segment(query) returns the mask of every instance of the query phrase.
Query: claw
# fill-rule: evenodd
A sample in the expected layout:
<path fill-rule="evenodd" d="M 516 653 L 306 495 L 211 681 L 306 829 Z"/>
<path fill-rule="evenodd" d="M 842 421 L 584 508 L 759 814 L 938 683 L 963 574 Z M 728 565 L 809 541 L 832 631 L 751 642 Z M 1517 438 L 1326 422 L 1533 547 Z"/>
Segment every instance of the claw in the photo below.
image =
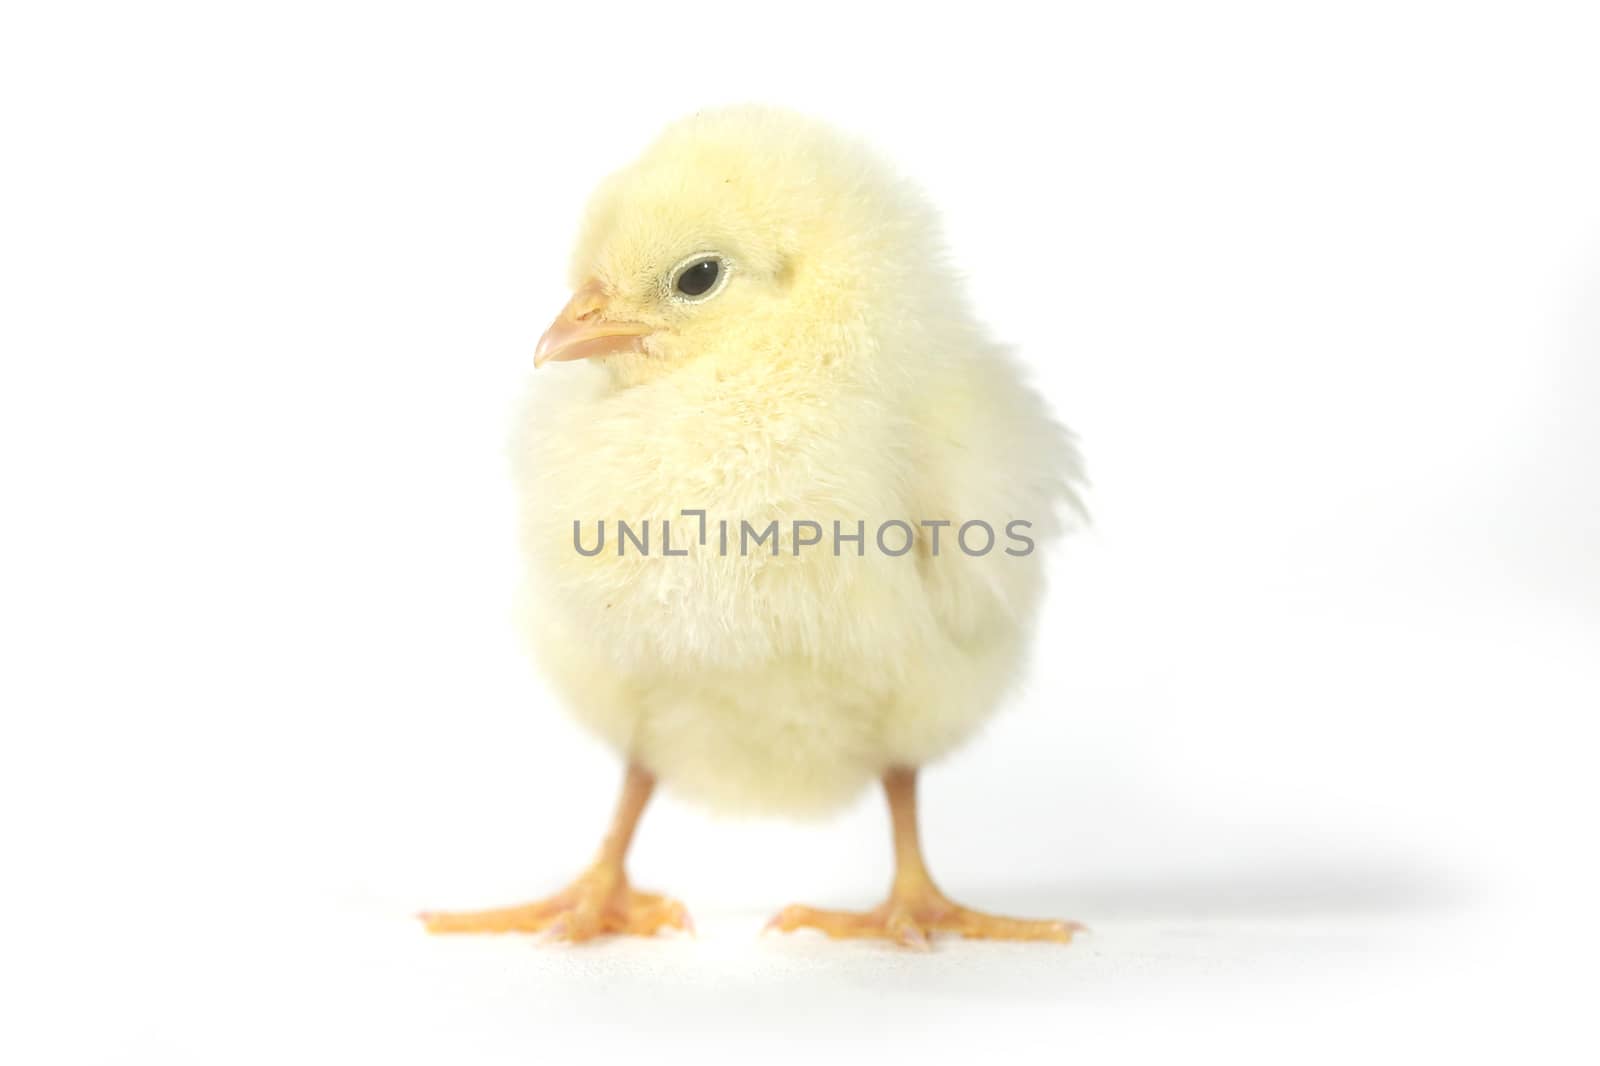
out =
<path fill-rule="evenodd" d="M 763 934 L 774 931 L 787 932 L 804 920 L 805 908 L 799 905 L 791 905 L 786 907 L 771 918 L 762 929 Z"/>

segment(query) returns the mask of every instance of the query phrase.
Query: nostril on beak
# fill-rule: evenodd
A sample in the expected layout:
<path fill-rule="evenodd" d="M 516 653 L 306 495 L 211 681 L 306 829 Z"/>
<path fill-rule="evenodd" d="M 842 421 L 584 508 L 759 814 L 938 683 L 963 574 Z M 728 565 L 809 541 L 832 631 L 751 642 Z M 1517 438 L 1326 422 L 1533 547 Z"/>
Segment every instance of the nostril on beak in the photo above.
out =
<path fill-rule="evenodd" d="M 573 321 L 582 322 L 591 322 L 598 318 L 607 305 L 606 296 L 600 284 L 592 280 L 582 286 L 574 294 L 569 306 L 569 313 Z"/>

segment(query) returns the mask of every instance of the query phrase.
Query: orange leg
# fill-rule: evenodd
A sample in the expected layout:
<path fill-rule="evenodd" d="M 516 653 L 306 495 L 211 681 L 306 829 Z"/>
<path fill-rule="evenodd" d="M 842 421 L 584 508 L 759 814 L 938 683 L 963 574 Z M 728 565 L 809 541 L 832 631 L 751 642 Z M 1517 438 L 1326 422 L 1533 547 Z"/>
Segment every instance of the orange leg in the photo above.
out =
<path fill-rule="evenodd" d="M 909 947 L 928 948 L 931 933 L 949 931 L 969 938 L 1068 942 L 1083 926 L 1073 922 L 1018 919 L 990 915 L 960 906 L 944 896 L 932 879 L 922 857 L 917 820 L 915 769 L 893 769 L 885 775 L 884 784 L 892 819 L 896 864 L 896 872 L 888 901 L 867 912 L 825 910 L 799 905 L 784 908 L 767 927 L 787 932 L 802 928 L 815 928 L 835 938 L 876 938 L 892 940 Z"/>
<path fill-rule="evenodd" d="M 463 912 L 427 912 L 419 915 L 429 933 L 463 933 L 544 932 L 557 939 L 579 942 L 605 934 L 653 935 L 662 928 L 693 929 L 683 904 L 662 896 L 635 891 L 630 886 L 624 870 L 624 861 L 636 827 L 655 785 L 653 777 L 641 768 L 630 764 L 614 819 L 594 862 L 570 886 L 553 896 L 531 903 L 487 910 Z"/>

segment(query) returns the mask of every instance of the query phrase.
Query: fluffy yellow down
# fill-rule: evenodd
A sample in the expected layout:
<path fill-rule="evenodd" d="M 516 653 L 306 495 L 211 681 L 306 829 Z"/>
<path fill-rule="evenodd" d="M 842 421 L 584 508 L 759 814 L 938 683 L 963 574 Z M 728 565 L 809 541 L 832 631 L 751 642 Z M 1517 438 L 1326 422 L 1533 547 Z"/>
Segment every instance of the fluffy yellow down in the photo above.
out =
<path fill-rule="evenodd" d="M 919 195 L 859 144 L 819 124 L 779 110 L 744 108 L 696 114 L 672 126 L 637 160 L 596 191 L 572 262 L 573 286 L 598 279 L 611 300 L 607 316 L 653 326 L 646 353 L 551 365 L 537 373 L 515 445 L 530 579 L 528 615 L 535 654 L 579 720 L 682 796 L 726 812 L 814 814 L 842 805 L 890 765 L 920 766 L 957 748 L 994 710 L 1018 675 L 1042 590 L 1043 553 L 1074 506 L 1079 464 L 1069 436 L 974 319 L 942 250 L 936 219 Z M 725 256 L 726 286 L 701 304 L 672 300 L 664 280 L 675 264 L 702 251 Z M 923 527 L 910 554 L 890 558 L 874 544 L 875 529 L 894 518 L 910 523 L 948 519 L 936 558 Z M 1000 538 L 987 557 L 968 557 L 954 543 L 956 526 L 973 518 L 989 522 Z M 741 519 L 760 529 L 775 518 L 784 532 L 780 554 L 736 549 Z M 618 554 L 615 520 L 651 525 L 651 555 Z M 1006 555 L 1006 523 L 1031 521 L 1032 555 Z M 793 553 L 791 521 L 820 522 L 824 542 Z M 599 520 L 607 521 L 606 549 L 591 559 L 574 550 L 574 520 L 591 548 Z M 833 521 L 849 532 L 866 522 L 865 556 L 848 542 L 834 555 Z M 662 519 L 689 556 L 668 558 L 659 551 Z M 709 543 L 698 544 L 698 521 L 680 511 L 706 510 Z M 717 522 L 731 524 L 730 553 L 718 553 Z"/>

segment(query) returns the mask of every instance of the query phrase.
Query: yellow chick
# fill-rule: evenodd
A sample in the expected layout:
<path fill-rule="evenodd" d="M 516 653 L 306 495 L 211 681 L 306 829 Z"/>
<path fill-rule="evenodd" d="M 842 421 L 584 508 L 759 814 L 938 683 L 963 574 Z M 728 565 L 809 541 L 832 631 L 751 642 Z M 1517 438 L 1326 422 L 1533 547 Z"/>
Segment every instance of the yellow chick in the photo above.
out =
<path fill-rule="evenodd" d="M 422 916 L 431 932 L 545 931 L 570 940 L 688 926 L 680 903 L 631 888 L 622 864 L 638 820 L 658 779 L 684 797 L 718 810 L 810 816 L 836 810 L 878 779 L 890 805 L 897 867 L 888 901 L 862 914 L 789 906 L 772 925 L 923 946 L 935 931 L 985 938 L 1070 940 L 1074 923 L 993 917 L 952 903 L 934 883 L 921 858 L 916 811 L 916 770 L 960 747 L 994 711 L 1019 673 L 1042 591 L 1042 552 L 1075 507 L 1080 465 L 1070 437 L 974 317 L 943 251 L 934 212 L 865 147 L 823 125 L 781 110 L 741 108 L 700 113 L 674 124 L 638 159 L 595 192 L 570 266 L 575 295 L 539 343 L 534 363 L 562 363 L 540 374 L 515 444 L 530 575 L 530 631 L 537 658 L 576 716 L 628 760 L 617 816 L 595 862 L 564 892 L 530 905 Z"/>

